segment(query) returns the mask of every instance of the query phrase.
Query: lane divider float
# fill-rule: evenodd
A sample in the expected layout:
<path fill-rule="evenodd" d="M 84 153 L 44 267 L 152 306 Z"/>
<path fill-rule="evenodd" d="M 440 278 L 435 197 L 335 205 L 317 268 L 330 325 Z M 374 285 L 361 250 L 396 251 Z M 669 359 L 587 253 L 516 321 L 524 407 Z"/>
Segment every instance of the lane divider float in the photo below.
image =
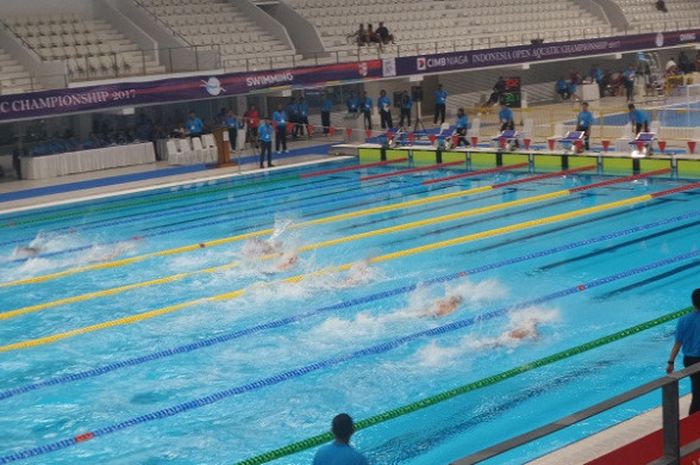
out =
<path fill-rule="evenodd" d="M 342 310 L 415 291 L 419 285 L 426 287 L 449 282 L 504 267 L 602 242 L 609 241 L 652 229 L 673 224 L 700 216 L 700 209 L 690 213 L 616 231 L 599 236 L 483 265 L 471 269 L 455 272 L 383 291 L 354 298 L 306 312 L 266 322 L 209 338 L 200 339 L 195 342 L 132 358 L 115 361 L 102 366 L 78 372 L 70 373 L 5 390 L 0 392 L 0 401 L 22 394 L 48 387 L 76 382 L 84 379 L 97 377 L 124 368 L 131 367 L 213 346 L 256 334 L 269 330 L 281 328 L 331 311 Z M 656 262 L 654 268 L 669 264 Z"/>
<path fill-rule="evenodd" d="M 354 266 L 365 262 L 369 264 L 380 263 L 431 251 L 536 227 L 572 219 L 613 209 L 631 206 L 659 198 L 663 196 L 700 188 L 700 181 L 679 187 L 651 194 L 647 194 L 573 211 L 471 234 L 447 240 L 389 253 L 371 258 L 361 262 L 354 262 L 328 267 L 306 274 L 297 275 L 281 280 L 282 283 L 297 283 L 308 277 L 349 270 Z M 80 335 L 98 331 L 136 323 L 172 313 L 204 303 L 227 301 L 240 297 L 246 292 L 247 288 L 244 288 L 214 296 L 200 298 L 124 317 L 38 338 L 25 340 L 0 346 L 0 352 L 5 352 L 26 349 L 49 344 Z"/>
<path fill-rule="evenodd" d="M 537 305 L 591 289 L 634 274 L 644 272 L 649 265 L 640 267 L 574 286 L 534 299 L 403 336 L 347 353 L 338 355 L 244 384 L 235 386 L 201 397 L 158 410 L 44 445 L 16 452 L 0 457 L 0 464 L 10 463 L 74 446 L 84 442 L 115 433 L 143 424 L 171 417 L 217 403 L 223 400 L 302 377 L 311 373 L 330 368 L 364 357 L 383 354 L 417 340 L 445 335 L 464 328 L 505 315 L 509 312 Z M 364 428 L 431 406 L 462 394 L 500 382 L 526 372 L 610 343 L 678 318 L 692 310 L 687 308 L 634 326 L 506 371 L 383 413 L 357 423 Z M 287 455 L 304 450 L 292 445 L 275 450 L 280 452 L 263 454 L 265 460 L 261 463 L 257 457 L 238 463 L 249 465 L 264 463 L 279 458 L 280 453 Z M 328 433 L 293 444 L 303 444 L 304 448 L 315 447 L 317 441 L 326 442 Z M 700 256 L 700 251 L 690 252 Z"/>
<path fill-rule="evenodd" d="M 213 247 L 271 234 L 274 232 L 274 228 L 269 228 L 208 241 L 140 255 L 112 261 L 81 266 L 43 275 L 0 283 L 0 288 L 40 283 L 84 272 L 111 268 L 115 268 L 140 262 L 150 258 L 174 255 L 197 250 L 207 247 Z M 489 191 L 494 189 L 493 184 L 479 187 L 442 194 L 414 200 L 390 204 L 326 217 L 302 222 L 292 225 L 290 229 L 296 229 L 352 219 L 411 207 L 426 205 L 450 199 L 459 198 Z M 660 170 L 642 174 L 615 179 L 618 183 L 667 172 L 669 170 Z M 568 189 L 560 192 L 568 194 Z M 555 193 L 543 195 L 550 195 L 555 198 Z"/>

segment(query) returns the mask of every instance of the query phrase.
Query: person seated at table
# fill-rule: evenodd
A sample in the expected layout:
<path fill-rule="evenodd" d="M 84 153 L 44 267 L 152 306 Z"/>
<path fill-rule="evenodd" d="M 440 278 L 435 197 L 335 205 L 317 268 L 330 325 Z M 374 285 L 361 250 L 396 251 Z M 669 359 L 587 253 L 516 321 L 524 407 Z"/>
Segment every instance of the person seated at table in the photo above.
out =
<path fill-rule="evenodd" d="M 202 120 L 198 117 L 194 111 L 189 111 L 189 117 L 186 122 L 185 125 L 187 132 L 190 137 L 199 137 L 203 134 L 204 130 L 204 125 Z"/>
<path fill-rule="evenodd" d="M 373 28 L 372 24 L 368 24 L 367 28 L 368 39 L 369 43 L 379 44 L 381 48 L 381 42 L 379 37 L 376 32 Z"/>

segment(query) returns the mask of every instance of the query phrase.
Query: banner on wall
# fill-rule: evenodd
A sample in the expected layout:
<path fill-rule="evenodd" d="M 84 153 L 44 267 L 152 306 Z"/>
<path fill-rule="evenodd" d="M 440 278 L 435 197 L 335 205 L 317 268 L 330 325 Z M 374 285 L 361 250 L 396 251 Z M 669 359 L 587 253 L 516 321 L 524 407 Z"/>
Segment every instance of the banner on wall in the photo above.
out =
<path fill-rule="evenodd" d="M 533 62 L 573 58 L 604 54 L 629 52 L 676 46 L 688 43 L 696 43 L 700 34 L 699 30 L 644 34 L 572 41 L 508 47 L 397 58 L 396 63 L 396 71 L 399 76 L 461 70 L 465 70 Z"/>
<path fill-rule="evenodd" d="M 118 108 L 123 107 L 165 103 L 245 94 L 266 89 L 313 86 L 382 77 L 382 60 L 365 61 L 252 73 L 242 73 L 167 79 L 154 81 L 125 83 L 43 91 L 24 94 L 0 96 L 0 122 L 27 118 L 52 116 L 69 113 Z"/>
<path fill-rule="evenodd" d="M 373 78 L 416 75 L 572 58 L 603 54 L 630 52 L 697 43 L 700 34 L 698 30 L 644 34 L 544 44 L 530 45 L 481 50 L 374 60 L 252 73 L 239 73 L 166 79 L 153 81 L 91 86 L 0 96 L 0 122 L 81 112 L 175 102 L 246 94 L 251 92 L 282 88 L 316 87 Z"/>

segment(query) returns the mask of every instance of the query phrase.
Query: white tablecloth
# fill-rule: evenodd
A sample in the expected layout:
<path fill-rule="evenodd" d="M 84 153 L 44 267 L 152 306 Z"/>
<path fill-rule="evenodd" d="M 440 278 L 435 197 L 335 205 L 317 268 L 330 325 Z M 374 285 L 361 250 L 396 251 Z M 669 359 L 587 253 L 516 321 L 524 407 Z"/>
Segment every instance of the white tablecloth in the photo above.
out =
<path fill-rule="evenodd" d="M 25 179 L 43 179 L 72 174 L 140 164 L 155 163 L 155 151 L 152 143 L 143 143 L 117 146 L 51 155 L 32 157 L 24 157 L 20 159 L 22 174 Z"/>

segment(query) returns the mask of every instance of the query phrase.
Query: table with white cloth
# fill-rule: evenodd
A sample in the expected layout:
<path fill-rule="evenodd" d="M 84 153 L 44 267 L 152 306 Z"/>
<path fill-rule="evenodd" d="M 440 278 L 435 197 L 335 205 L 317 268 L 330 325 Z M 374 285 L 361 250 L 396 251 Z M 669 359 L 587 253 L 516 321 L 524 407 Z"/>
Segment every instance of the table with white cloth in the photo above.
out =
<path fill-rule="evenodd" d="M 49 155 L 20 158 L 22 174 L 24 179 L 43 179 L 72 174 L 133 165 L 152 163 L 156 162 L 154 147 L 151 142 L 115 146 Z"/>

